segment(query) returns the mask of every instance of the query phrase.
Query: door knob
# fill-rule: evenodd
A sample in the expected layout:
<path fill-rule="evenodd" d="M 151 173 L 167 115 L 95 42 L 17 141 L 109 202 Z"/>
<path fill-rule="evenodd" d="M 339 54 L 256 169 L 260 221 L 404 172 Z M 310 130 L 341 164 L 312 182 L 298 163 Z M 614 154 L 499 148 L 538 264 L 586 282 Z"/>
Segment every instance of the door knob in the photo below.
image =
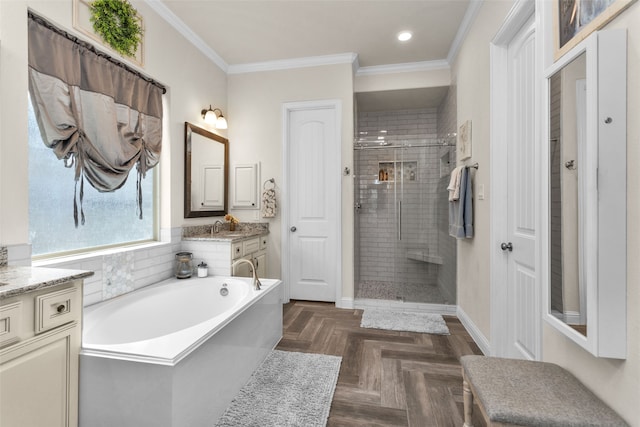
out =
<path fill-rule="evenodd" d="M 291 232 L 294 232 L 298 229 L 294 226 L 292 226 L 290 229 Z"/>
<path fill-rule="evenodd" d="M 504 251 L 513 251 L 513 245 L 511 242 L 505 243 L 503 242 L 500 247 Z"/>

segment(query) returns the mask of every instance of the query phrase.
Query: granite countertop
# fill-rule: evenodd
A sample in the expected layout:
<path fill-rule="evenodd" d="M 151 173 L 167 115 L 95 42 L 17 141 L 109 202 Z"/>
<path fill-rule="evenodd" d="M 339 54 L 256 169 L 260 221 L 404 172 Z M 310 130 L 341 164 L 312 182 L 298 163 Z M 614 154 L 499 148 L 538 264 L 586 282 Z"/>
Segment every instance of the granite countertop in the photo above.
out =
<path fill-rule="evenodd" d="M 92 276 L 94 273 L 91 271 L 53 268 L 35 267 L 5 266 L 0 268 L 0 300 L 6 298 L 12 297 L 33 291 L 58 285 L 70 280 L 81 279 Z"/>
<path fill-rule="evenodd" d="M 268 224 L 264 223 L 242 223 L 237 225 L 234 231 L 229 230 L 229 223 L 223 225 L 217 233 L 212 233 L 213 225 L 192 226 L 183 228 L 182 240 L 191 241 L 218 241 L 231 242 L 243 240 L 249 238 L 266 235 L 269 233 Z"/>
<path fill-rule="evenodd" d="M 209 232 L 191 236 L 186 236 L 182 237 L 182 240 L 200 241 L 237 241 L 258 236 L 267 235 L 270 231 L 262 229 L 253 229 L 251 230 L 233 231 L 225 230 L 221 230 L 217 233 L 213 233 Z"/>

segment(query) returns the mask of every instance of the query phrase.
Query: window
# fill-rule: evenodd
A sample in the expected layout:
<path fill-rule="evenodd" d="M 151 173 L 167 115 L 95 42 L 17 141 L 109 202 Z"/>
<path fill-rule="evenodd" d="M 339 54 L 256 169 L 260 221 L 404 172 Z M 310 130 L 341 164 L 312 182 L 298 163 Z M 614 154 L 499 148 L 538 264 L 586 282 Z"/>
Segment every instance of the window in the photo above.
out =
<path fill-rule="evenodd" d="M 29 231 L 33 257 L 57 253 L 87 250 L 104 246 L 127 244 L 154 239 L 156 228 L 156 212 L 155 169 L 148 170 L 145 179 L 141 180 L 143 207 L 142 205 L 143 219 L 139 219 L 137 212 L 136 189 L 136 169 L 132 169 L 124 186 L 112 193 L 100 193 L 85 181 L 83 207 L 86 219 L 85 225 L 76 228 L 74 224 L 73 207 L 75 182 L 74 177 L 74 168 L 65 168 L 62 160 L 58 160 L 54 152 L 43 143 L 29 96 Z M 80 183 L 76 191 L 80 191 Z"/>

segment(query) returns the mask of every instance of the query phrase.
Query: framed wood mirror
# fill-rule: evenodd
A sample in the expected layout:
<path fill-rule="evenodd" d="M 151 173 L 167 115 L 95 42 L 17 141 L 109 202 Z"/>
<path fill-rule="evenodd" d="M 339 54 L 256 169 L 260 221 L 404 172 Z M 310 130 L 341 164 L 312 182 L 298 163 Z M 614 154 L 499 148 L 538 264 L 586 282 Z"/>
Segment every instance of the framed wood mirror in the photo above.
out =
<path fill-rule="evenodd" d="M 190 218 L 216 216 L 225 215 L 228 209 L 228 140 L 207 130 L 185 121 L 184 210 L 184 218 Z"/>

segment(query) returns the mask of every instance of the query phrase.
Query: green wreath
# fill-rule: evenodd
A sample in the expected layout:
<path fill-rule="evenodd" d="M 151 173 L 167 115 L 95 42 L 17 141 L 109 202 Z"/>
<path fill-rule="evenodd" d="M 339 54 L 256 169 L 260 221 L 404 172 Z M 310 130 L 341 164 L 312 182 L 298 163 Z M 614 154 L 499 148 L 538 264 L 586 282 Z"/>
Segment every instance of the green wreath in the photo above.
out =
<path fill-rule="evenodd" d="M 90 20 L 93 24 L 94 31 L 101 36 L 104 41 L 115 50 L 123 55 L 131 57 L 135 56 L 138 46 L 142 39 L 143 32 L 142 27 L 137 17 L 137 11 L 127 0 L 95 0 L 89 6 L 91 14 Z"/>

